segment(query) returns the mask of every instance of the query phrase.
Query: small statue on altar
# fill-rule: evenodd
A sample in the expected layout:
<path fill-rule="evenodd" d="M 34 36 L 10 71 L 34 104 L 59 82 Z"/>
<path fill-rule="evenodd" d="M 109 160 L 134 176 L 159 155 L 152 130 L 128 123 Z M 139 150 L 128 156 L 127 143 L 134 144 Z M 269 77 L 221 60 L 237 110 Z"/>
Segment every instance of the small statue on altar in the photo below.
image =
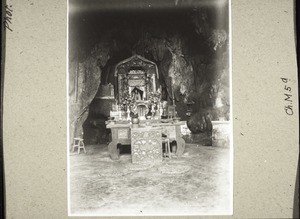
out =
<path fill-rule="evenodd" d="M 132 97 L 135 101 L 139 101 L 143 100 L 142 95 L 143 97 L 143 91 L 139 89 L 136 87 L 132 90 L 131 94 L 132 96 Z"/>
<path fill-rule="evenodd" d="M 138 110 L 136 101 L 132 95 L 131 100 L 129 104 L 130 114 L 131 117 L 138 115 Z"/>
<path fill-rule="evenodd" d="M 129 107 L 127 107 L 127 120 L 131 120 L 130 111 Z"/>

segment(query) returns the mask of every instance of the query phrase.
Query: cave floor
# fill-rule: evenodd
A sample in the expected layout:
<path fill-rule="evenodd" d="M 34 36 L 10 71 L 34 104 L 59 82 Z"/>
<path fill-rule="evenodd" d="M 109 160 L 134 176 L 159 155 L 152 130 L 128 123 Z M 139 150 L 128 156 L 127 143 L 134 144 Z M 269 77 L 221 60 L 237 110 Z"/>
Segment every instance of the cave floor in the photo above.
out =
<path fill-rule="evenodd" d="M 106 145 L 90 145 L 86 146 L 87 154 L 70 153 L 70 179 L 69 183 L 70 189 L 70 213 L 73 215 L 103 215 L 206 215 L 213 214 L 211 215 L 229 214 L 231 205 L 230 188 L 230 152 L 229 148 L 223 148 L 203 146 L 192 144 L 187 144 L 185 152 L 182 157 L 172 157 L 172 159 L 165 158 L 161 164 L 144 165 L 132 164 L 130 154 L 121 154 L 120 160 L 116 161 L 112 161 L 109 157 Z"/>

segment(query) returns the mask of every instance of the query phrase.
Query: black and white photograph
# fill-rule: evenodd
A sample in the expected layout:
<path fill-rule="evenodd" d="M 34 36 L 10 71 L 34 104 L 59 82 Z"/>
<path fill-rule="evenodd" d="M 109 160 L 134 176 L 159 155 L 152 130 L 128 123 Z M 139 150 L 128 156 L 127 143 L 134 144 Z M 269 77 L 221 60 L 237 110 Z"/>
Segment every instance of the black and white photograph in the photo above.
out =
<path fill-rule="evenodd" d="M 68 165 L 68 216 L 149 216 L 220 215 L 233 215 L 233 148 L 231 58 L 231 19 L 230 0 L 68 0 L 68 22 L 67 111 L 68 141 L 66 146 Z"/>

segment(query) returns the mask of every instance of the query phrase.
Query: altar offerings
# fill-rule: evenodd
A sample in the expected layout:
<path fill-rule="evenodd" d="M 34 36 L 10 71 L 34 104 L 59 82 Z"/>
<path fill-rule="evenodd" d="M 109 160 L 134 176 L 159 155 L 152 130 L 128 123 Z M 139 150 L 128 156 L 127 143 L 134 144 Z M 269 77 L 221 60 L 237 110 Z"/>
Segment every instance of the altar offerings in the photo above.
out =
<path fill-rule="evenodd" d="M 148 136 L 152 129 L 157 129 L 161 130 L 161 134 L 163 134 L 167 136 L 171 142 L 175 141 L 177 145 L 176 156 L 180 156 L 183 154 L 185 147 L 185 142 L 182 138 L 181 130 L 181 126 L 185 124 L 185 121 L 175 122 L 170 121 L 163 124 L 160 120 L 151 120 L 148 128 L 142 121 L 139 128 L 132 128 L 130 122 L 116 122 L 115 124 L 111 123 L 107 124 L 107 128 L 111 129 L 112 137 L 112 142 L 109 143 L 108 148 L 111 159 L 115 160 L 119 160 L 119 150 L 117 147 L 118 144 L 125 145 L 132 145 L 131 133 L 132 131 L 137 132 L 140 130 L 147 134 Z M 141 137 L 137 136 L 133 138 L 135 141 L 142 140 L 143 136 Z M 160 147 L 162 147 L 162 144 L 160 140 Z M 139 146 L 142 147 L 144 146 Z M 161 157 L 162 159 L 162 154 Z"/>

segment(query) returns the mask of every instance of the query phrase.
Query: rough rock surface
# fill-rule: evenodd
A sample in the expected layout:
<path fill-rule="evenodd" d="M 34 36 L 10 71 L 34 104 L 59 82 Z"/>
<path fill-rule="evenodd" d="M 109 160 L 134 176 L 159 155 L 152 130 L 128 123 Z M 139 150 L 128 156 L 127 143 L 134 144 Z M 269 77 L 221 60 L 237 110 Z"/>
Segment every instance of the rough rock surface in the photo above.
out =
<path fill-rule="evenodd" d="M 98 90 L 100 84 L 101 72 L 101 66 L 105 65 L 109 57 L 109 49 L 102 44 L 98 44 L 92 51 L 90 55 L 86 57 L 86 59 L 81 62 L 77 59 L 73 62 L 69 63 L 71 64 L 69 78 L 69 84 L 74 86 L 69 86 L 69 109 L 70 131 L 69 135 L 71 142 L 74 137 L 83 137 L 83 124 L 87 118 L 89 113 L 89 106 L 96 94 Z"/>

